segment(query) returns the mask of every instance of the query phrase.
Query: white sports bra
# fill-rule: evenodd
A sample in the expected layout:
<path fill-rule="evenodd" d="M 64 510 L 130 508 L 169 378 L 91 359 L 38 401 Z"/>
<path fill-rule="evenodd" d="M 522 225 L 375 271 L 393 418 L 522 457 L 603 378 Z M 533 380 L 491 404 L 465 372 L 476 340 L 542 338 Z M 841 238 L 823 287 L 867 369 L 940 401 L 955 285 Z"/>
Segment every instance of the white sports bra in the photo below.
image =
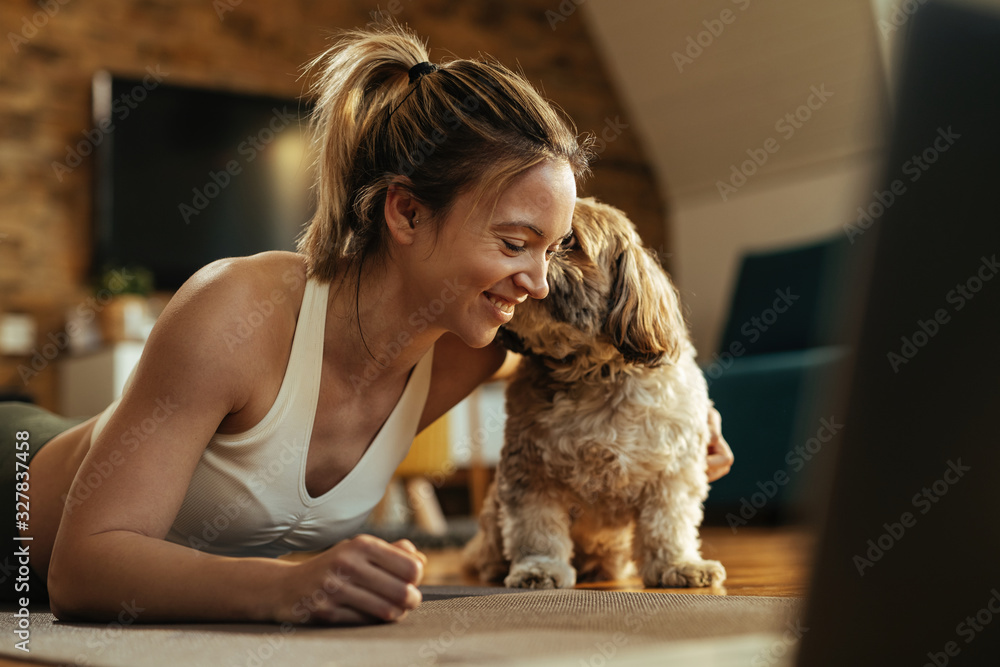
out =
<path fill-rule="evenodd" d="M 329 284 L 310 279 L 306 284 L 289 360 L 279 392 L 267 415 L 251 429 L 239 434 L 216 434 L 210 439 L 194 473 L 188 490 L 166 540 L 212 553 L 235 556 L 277 556 L 293 550 L 320 550 L 356 534 L 382 496 L 394 472 L 408 452 L 416 432 L 430 386 L 433 345 L 412 370 L 401 397 L 359 462 L 337 485 L 319 497 L 311 497 L 305 487 L 306 458 L 318 402 Z M 93 429 L 92 444 L 118 404 L 117 400 L 104 411 Z"/>

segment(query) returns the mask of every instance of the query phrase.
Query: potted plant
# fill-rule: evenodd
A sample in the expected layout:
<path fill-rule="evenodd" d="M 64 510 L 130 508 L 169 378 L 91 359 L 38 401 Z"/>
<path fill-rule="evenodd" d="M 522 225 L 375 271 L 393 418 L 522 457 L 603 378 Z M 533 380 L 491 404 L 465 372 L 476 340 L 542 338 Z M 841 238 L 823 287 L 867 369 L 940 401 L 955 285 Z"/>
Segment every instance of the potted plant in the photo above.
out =
<path fill-rule="evenodd" d="M 95 287 L 94 306 L 99 315 L 103 340 L 108 344 L 128 340 L 144 341 L 148 334 L 149 326 L 148 305 L 147 299 L 153 289 L 153 280 L 152 273 L 143 267 L 133 266 L 114 267 L 106 266 L 102 272 Z"/>

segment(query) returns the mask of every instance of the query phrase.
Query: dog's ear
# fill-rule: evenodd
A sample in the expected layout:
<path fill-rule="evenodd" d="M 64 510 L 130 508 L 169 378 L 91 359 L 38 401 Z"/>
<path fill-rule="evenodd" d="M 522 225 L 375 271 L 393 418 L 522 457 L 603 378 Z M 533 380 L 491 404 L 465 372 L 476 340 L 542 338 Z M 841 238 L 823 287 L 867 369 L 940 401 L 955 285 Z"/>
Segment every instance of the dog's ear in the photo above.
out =
<path fill-rule="evenodd" d="M 615 346 L 628 361 L 652 367 L 660 365 L 665 361 L 676 362 L 680 356 L 687 327 L 681 313 L 677 291 L 657 260 L 643 246 L 636 235 L 632 242 L 624 245 L 617 256 L 615 273 L 611 291 L 605 329 Z"/>

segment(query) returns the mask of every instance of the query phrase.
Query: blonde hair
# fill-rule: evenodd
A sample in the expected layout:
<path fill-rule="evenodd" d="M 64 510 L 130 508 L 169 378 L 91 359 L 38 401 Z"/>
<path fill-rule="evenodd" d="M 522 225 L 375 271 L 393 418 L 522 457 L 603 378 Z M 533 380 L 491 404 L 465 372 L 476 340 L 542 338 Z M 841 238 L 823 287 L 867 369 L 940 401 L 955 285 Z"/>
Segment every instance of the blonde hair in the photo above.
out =
<path fill-rule="evenodd" d="M 306 257 L 309 276 L 330 282 L 343 262 L 364 262 L 368 256 L 381 261 L 387 249 L 384 215 L 386 192 L 393 181 L 434 213 L 431 222 L 437 230 L 458 194 L 476 189 L 481 197 L 499 194 L 518 174 L 545 160 L 565 161 L 580 180 L 588 173 L 592 139 L 577 141 L 575 126 L 521 77 L 497 62 L 458 59 L 447 62 L 411 82 L 409 72 L 415 65 L 428 61 L 427 47 L 415 34 L 391 21 L 382 21 L 367 28 L 343 31 L 334 45 L 307 66 L 316 78 L 311 88 L 316 101 L 311 120 L 316 165 L 316 211 L 297 247 Z"/>

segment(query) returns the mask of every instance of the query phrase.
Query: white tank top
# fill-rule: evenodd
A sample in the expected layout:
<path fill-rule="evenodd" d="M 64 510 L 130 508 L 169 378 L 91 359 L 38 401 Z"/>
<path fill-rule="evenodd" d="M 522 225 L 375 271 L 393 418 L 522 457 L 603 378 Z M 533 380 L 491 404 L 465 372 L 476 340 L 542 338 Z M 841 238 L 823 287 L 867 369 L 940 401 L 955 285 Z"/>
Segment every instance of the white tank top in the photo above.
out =
<path fill-rule="evenodd" d="M 310 497 L 305 485 L 306 459 L 318 402 L 329 284 L 310 279 L 306 284 L 289 360 L 279 392 L 267 415 L 251 429 L 239 434 L 215 434 L 210 440 L 194 472 L 188 491 L 166 540 L 212 553 L 235 556 L 278 556 L 293 550 L 320 550 L 356 534 L 382 496 L 396 468 L 406 456 L 416 432 L 430 386 L 433 345 L 412 370 L 401 397 L 359 462 L 335 487 L 318 497 Z M 117 400 L 102 413 L 93 431 L 92 443 L 117 405 Z"/>

